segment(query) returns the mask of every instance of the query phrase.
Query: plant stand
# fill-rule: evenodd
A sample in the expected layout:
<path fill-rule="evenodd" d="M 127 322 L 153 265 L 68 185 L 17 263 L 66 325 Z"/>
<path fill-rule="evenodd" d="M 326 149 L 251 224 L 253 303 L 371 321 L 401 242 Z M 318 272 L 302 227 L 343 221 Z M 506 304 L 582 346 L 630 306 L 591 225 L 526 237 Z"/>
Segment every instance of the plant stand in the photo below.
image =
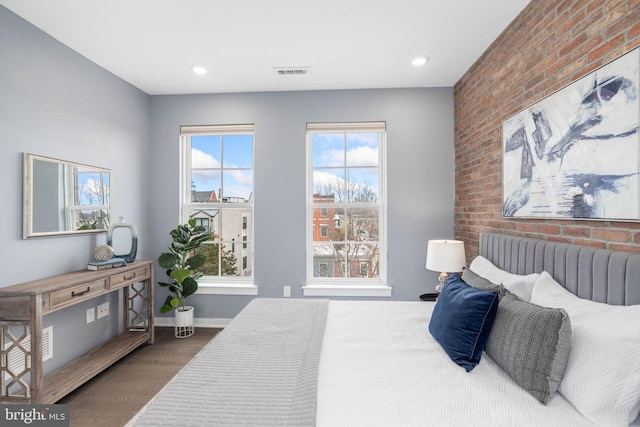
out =
<path fill-rule="evenodd" d="M 185 338 L 189 337 L 194 334 L 194 307 L 190 306 L 186 306 L 184 311 L 180 308 L 175 309 L 175 338 Z"/>

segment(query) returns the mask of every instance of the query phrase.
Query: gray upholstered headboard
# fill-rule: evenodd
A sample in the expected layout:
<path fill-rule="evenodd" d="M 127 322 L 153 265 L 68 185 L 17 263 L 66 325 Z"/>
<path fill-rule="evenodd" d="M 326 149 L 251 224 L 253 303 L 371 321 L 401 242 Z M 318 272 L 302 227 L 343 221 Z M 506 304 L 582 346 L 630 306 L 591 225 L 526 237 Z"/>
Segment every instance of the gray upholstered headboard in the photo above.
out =
<path fill-rule="evenodd" d="M 539 273 L 546 270 L 561 284 L 570 291 L 582 298 L 617 305 L 629 305 L 640 304 L 640 255 L 576 245 L 489 233 L 483 233 L 480 237 L 479 254 L 488 259 L 501 269 L 518 274 Z"/>

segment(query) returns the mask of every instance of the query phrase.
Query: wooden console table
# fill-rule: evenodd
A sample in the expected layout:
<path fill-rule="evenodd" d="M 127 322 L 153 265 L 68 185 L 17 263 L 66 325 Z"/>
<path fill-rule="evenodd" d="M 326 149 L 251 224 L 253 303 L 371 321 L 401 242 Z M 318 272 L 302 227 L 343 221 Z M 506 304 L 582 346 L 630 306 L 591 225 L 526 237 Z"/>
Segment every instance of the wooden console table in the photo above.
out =
<path fill-rule="evenodd" d="M 45 404 L 55 402 L 87 381 L 144 343 L 154 344 L 153 305 L 153 260 L 131 262 L 127 266 L 98 271 L 83 270 L 11 286 L 0 289 L 0 402 Z M 124 332 L 47 375 L 43 371 L 42 336 L 43 316 L 51 313 L 120 289 L 124 291 L 122 311 Z M 25 358 L 24 369 L 20 372 L 13 372 L 9 362 L 10 353 Z M 24 341 L 30 334 L 30 345 L 24 345 Z"/>

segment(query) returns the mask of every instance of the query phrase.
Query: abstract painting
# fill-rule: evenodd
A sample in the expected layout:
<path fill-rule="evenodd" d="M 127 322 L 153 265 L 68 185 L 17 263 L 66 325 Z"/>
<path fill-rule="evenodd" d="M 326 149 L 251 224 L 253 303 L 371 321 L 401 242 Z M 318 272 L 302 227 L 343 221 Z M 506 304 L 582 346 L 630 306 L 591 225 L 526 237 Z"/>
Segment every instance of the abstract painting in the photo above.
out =
<path fill-rule="evenodd" d="M 503 217 L 586 219 L 601 219 L 631 221 L 640 219 L 640 204 L 639 181 L 640 166 L 639 153 L 640 147 L 638 130 L 640 111 L 639 88 L 640 48 L 636 48 L 511 117 L 503 122 Z"/>

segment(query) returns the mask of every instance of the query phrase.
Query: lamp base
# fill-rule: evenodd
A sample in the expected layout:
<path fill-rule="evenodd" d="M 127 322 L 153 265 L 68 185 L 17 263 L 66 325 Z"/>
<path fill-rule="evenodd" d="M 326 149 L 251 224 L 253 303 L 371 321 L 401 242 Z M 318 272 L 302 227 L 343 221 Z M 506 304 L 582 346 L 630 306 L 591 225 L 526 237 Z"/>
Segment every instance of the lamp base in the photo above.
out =
<path fill-rule="evenodd" d="M 439 294 L 442 290 L 444 286 L 446 279 L 448 276 L 449 275 L 445 272 L 441 272 L 441 273 L 438 279 L 439 283 L 437 284 L 435 288 L 435 292 Z"/>

